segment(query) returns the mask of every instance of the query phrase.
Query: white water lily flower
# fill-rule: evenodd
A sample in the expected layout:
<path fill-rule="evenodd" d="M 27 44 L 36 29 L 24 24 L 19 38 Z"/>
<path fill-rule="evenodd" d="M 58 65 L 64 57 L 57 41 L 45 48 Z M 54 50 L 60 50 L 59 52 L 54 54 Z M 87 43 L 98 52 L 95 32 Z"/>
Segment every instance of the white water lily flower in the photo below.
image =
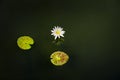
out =
<path fill-rule="evenodd" d="M 54 29 L 50 31 L 52 32 L 51 35 L 52 35 L 56 38 L 55 39 L 62 37 L 64 37 L 64 35 L 62 35 L 66 32 L 63 30 L 64 29 L 58 26 L 56 26 L 53 28 Z"/>

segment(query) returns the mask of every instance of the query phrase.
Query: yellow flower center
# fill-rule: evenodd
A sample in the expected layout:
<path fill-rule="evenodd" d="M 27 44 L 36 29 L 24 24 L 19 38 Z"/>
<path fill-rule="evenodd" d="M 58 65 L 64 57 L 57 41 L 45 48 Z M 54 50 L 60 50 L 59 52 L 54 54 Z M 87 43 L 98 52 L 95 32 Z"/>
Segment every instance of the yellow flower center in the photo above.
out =
<path fill-rule="evenodd" d="M 57 30 L 56 33 L 58 35 L 60 35 L 60 30 Z"/>

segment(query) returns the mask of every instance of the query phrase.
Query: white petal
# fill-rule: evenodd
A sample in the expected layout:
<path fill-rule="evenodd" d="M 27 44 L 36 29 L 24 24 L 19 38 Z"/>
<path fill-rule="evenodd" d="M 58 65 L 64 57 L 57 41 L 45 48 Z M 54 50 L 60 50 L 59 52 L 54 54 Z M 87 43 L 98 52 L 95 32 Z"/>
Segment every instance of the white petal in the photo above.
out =
<path fill-rule="evenodd" d="M 64 35 L 60 35 L 63 37 L 64 37 Z"/>
<path fill-rule="evenodd" d="M 54 33 L 50 34 L 53 35 L 54 35 Z"/>
<path fill-rule="evenodd" d="M 61 28 L 61 32 L 63 29 L 64 28 Z"/>
<path fill-rule="evenodd" d="M 64 31 L 60 32 L 63 34 L 66 32 Z"/>
<path fill-rule="evenodd" d="M 57 37 L 60 38 L 60 35 Z"/>
<path fill-rule="evenodd" d="M 55 39 L 57 39 L 57 36 L 55 36 Z"/>
<path fill-rule="evenodd" d="M 57 26 L 57 30 L 59 27 L 60 26 Z"/>
<path fill-rule="evenodd" d="M 54 29 L 58 28 L 56 27 L 55 25 Z"/>
<path fill-rule="evenodd" d="M 54 30 L 51 30 L 51 32 L 54 32 Z"/>

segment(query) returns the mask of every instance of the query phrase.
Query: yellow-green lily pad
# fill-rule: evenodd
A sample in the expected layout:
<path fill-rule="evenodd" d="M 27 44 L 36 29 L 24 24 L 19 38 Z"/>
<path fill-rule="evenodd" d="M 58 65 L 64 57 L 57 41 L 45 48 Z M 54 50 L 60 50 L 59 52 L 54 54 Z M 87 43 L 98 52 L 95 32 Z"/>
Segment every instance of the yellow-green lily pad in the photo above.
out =
<path fill-rule="evenodd" d="M 28 50 L 31 49 L 31 45 L 35 44 L 34 43 L 33 37 L 32 39 L 30 36 L 22 36 L 17 39 L 17 43 L 18 47 L 24 50 Z"/>
<path fill-rule="evenodd" d="M 51 61 L 52 64 L 56 66 L 61 66 L 65 64 L 65 62 L 66 64 L 69 58 L 69 57 L 65 52 L 59 51 L 57 51 L 55 52 L 50 55 Z"/>

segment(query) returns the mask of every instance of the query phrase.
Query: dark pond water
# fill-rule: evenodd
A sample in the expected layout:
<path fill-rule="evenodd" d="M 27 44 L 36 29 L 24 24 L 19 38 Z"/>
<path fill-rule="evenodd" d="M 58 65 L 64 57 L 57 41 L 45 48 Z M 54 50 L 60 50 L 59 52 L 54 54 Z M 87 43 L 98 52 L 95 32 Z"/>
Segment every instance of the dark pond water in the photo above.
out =
<path fill-rule="evenodd" d="M 0 44 L 1 48 L 0 57 L 0 80 L 57 80 L 119 80 L 120 78 L 120 30 L 119 25 L 120 13 L 120 4 L 119 0 L 77 0 L 79 1 L 71 0 L 60 1 L 56 0 L 2 0 L 0 3 Z M 49 56 L 55 51 L 59 50 L 67 53 L 70 58 L 68 62 L 64 65 L 60 67 L 57 67 L 51 64 Z M 50 31 L 54 26 L 59 26 L 63 27 L 66 32 L 64 36 L 65 42 L 59 47 L 55 46 L 52 42 L 54 39 Z M 30 50 L 24 51 L 19 48 L 16 43 L 18 37 L 23 36 L 21 35 L 26 35 L 30 36 L 34 39 L 35 43 Z"/>

